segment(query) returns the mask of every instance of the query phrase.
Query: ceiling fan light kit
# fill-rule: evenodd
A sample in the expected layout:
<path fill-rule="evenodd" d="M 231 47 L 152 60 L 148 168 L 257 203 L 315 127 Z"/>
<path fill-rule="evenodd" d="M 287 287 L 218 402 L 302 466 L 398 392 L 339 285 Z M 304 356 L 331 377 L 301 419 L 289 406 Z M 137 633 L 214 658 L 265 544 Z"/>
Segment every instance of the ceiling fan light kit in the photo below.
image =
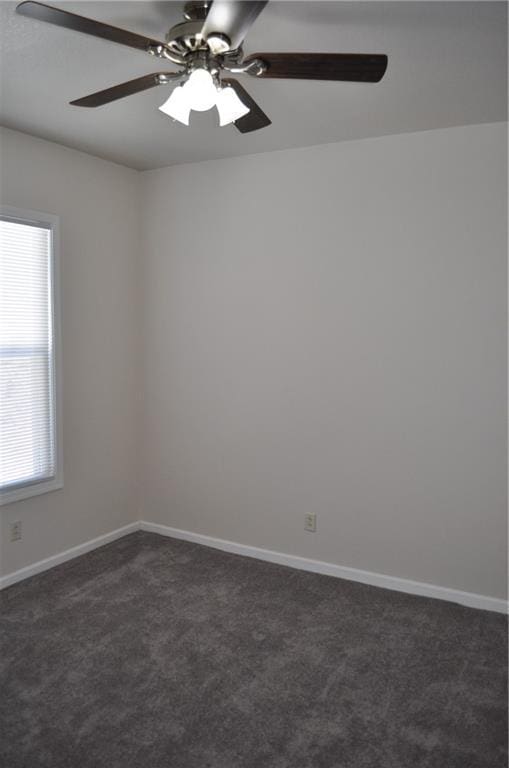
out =
<path fill-rule="evenodd" d="M 379 83 L 387 69 L 387 56 L 378 54 L 302 53 L 257 53 L 244 58 L 243 43 L 250 28 L 269 0 L 192 0 L 184 5 L 184 21 L 171 28 L 162 42 L 32 0 L 24 0 L 16 9 L 20 14 L 137 49 L 180 66 L 179 71 L 152 73 L 73 101 L 70 105 L 84 107 L 97 107 L 160 85 L 176 85 L 169 97 L 158 109 L 183 125 L 189 125 L 191 111 L 204 111 L 217 107 L 220 126 L 232 124 L 242 133 L 248 133 L 270 125 L 271 121 L 238 80 L 228 76 L 232 74 L 247 75 L 256 78 L 301 79 Z"/>
<path fill-rule="evenodd" d="M 215 79 L 208 69 L 199 67 L 193 70 L 184 84 L 179 85 L 174 89 L 165 103 L 159 107 L 162 112 L 185 125 L 189 125 L 190 111 L 207 111 L 215 106 L 219 114 L 219 125 L 223 126 L 231 123 L 247 114 L 251 110 L 241 100 L 231 86 L 221 84 L 217 78 Z"/>

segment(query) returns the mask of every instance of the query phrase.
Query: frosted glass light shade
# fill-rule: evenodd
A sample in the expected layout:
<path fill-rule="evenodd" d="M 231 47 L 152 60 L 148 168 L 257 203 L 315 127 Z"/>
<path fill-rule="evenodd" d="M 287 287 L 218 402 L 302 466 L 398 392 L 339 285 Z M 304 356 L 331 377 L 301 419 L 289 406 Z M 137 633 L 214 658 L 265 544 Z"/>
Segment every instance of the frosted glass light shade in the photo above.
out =
<path fill-rule="evenodd" d="M 160 106 L 159 110 L 171 117 L 171 118 L 180 122 L 185 125 L 189 125 L 189 117 L 191 108 L 185 90 L 185 86 L 177 86 L 172 92 L 170 96 L 165 103 Z"/>
<path fill-rule="evenodd" d="M 217 92 L 212 76 L 207 70 L 199 68 L 193 71 L 190 76 L 184 87 L 185 94 L 191 109 L 198 111 L 206 111 L 212 108 L 216 104 Z"/>
<path fill-rule="evenodd" d="M 219 115 L 219 125 L 223 126 L 233 122 L 243 116 L 247 114 L 250 110 L 240 99 L 235 91 L 231 86 L 227 86 L 218 92 L 216 98 L 216 104 Z"/>

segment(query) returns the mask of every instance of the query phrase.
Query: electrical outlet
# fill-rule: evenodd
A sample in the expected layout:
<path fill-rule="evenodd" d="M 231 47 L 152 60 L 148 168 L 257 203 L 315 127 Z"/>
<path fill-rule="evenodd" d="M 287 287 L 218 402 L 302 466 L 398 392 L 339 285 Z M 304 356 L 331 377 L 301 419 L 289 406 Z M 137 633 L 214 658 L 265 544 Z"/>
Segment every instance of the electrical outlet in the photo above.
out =
<path fill-rule="evenodd" d="M 20 541 L 22 538 L 22 525 L 21 521 L 15 521 L 10 523 L 10 541 L 13 542 Z"/>
<path fill-rule="evenodd" d="M 311 513 L 309 514 L 305 514 L 304 519 L 304 527 L 305 531 L 312 532 L 316 532 L 316 514 Z"/>

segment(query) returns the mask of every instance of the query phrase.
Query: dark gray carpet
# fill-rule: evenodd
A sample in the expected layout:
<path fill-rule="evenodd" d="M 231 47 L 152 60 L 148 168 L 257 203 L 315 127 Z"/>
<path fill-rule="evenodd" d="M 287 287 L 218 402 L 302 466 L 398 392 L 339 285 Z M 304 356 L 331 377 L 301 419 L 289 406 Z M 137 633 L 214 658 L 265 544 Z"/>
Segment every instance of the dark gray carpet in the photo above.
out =
<path fill-rule="evenodd" d="M 12 768 L 507 768 L 506 618 L 499 615 L 397 593 L 269 564 L 150 534 L 137 533 L 5 590 L 2 595 L 1 708 L 0 766 Z"/>

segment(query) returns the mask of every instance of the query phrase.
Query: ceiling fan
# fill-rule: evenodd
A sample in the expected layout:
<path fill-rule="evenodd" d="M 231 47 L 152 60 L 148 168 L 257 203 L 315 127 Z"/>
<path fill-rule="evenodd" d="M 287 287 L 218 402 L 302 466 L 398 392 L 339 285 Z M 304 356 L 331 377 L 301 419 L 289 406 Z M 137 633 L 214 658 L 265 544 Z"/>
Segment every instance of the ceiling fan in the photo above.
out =
<path fill-rule="evenodd" d="M 71 105 L 83 107 L 97 107 L 156 86 L 176 85 L 166 102 L 159 109 L 174 119 L 188 126 L 191 110 L 204 111 L 217 106 L 220 125 L 233 124 L 243 134 L 271 125 L 271 121 L 237 79 L 223 75 L 244 74 L 257 78 L 271 78 L 369 82 L 379 82 L 387 69 L 387 56 L 379 54 L 305 53 L 257 53 L 244 57 L 243 42 L 251 26 L 269 0 L 191 0 L 184 5 L 184 21 L 172 27 L 163 42 L 32 0 L 26 0 L 17 6 L 17 12 L 25 16 L 98 37 L 143 51 L 153 56 L 170 61 L 181 68 L 175 72 L 158 72 L 149 74 L 72 101 Z"/>

